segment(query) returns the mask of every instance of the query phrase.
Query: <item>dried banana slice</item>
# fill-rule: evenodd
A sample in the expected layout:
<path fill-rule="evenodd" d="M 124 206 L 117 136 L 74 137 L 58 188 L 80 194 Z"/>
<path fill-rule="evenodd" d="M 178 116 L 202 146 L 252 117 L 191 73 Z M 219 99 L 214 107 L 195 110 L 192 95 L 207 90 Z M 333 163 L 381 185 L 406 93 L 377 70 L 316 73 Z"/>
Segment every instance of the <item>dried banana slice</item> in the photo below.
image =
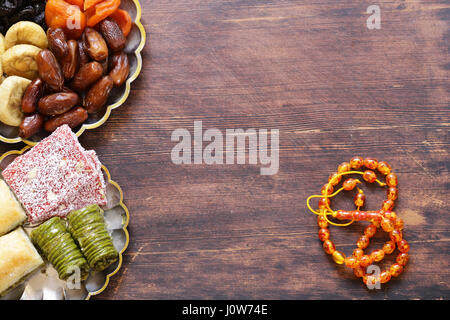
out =
<path fill-rule="evenodd" d="M 2 57 L 2 65 L 4 73 L 9 76 L 13 75 L 23 77 L 32 80 L 38 76 L 38 69 L 37 65 L 36 58 L 41 49 L 35 46 L 26 44 L 19 44 L 21 45 L 16 45 L 9 49 L 5 51 Z"/>
<path fill-rule="evenodd" d="M 19 126 L 21 123 L 24 116 L 20 108 L 23 95 L 27 87 L 31 81 L 27 79 L 21 77 L 15 76 L 11 76 L 6 78 L 0 86 L 0 121 L 8 125 L 13 126 Z"/>
<path fill-rule="evenodd" d="M 20 21 L 13 25 L 9 28 L 5 35 L 5 51 L 12 47 L 18 44 L 28 44 L 36 46 L 42 49 L 46 49 L 48 46 L 48 42 L 46 34 L 42 27 L 37 24 L 33 22 L 27 21 Z"/>

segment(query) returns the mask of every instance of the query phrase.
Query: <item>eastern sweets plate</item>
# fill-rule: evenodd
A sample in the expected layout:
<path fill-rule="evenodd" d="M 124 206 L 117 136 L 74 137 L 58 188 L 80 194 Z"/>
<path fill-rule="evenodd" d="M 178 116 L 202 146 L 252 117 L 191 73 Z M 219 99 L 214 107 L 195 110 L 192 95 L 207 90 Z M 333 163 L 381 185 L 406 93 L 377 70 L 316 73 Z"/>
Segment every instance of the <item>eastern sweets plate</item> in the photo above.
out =
<path fill-rule="evenodd" d="M 28 146 L 21 150 L 13 150 L 0 156 L 0 166 L 3 178 L 0 182 L 0 289 L 1 299 L 44 300 L 87 299 L 102 292 L 108 284 L 110 278 L 120 269 L 122 262 L 122 255 L 128 246 L 129 238 L 127 227 L 129 220 L 129 213 L 123 202 L 123 195 L 119 185 L 112 180 L 108 171 L 97 159 L 95 152 L 84 150 L 68 126 L 61 126 L 50 136 L 32 148 Z"/>
<path fill-rule="evenodd" d="M 78 137 L 86 130 L 94 129 L 105 123 L 114 109 L 122 105 L 130 94 L 131 83 L 138 77 L 142 67 L 141 52 L 146 42 L 146 33 L 140 21 L 141 15 L 141 7 L 138 0 L 107 0 L 95 1 L 73 0 L 35 0 L 32 5 L 17 9 L 11 14 L 8 22 L 3 8 L 0 12 L 0 24 L 6 19 L 7 24 L 1 27 L 3 35 L 0 36 L 0 117 L 0 140 L 9 143 L 23 142 L 32 146 L 47 136 L 61 124 L 68 124 Z M 52 60 L 52 52 L 59 64 L 63 80 L 56 84 L 53 79 L 46 79 L 39 71 L 43 62 Z M 83 30 L 66 30 L 64 25 L 59 25 L 65 9 L 75 10 L 84 16 L 80 19 Z M 107 53 L 91 52 L 87 46 L 97 47 L 98 42 L 103 43 L 102 37 L 106 41 Z M 71 54 L 77 62 L 70 66 L 70 58 L 66 59 L 57 55 L 63 52 Z M 62 33 L 68 45 L 62 48 L 54 44 L 59 42 Z M 115 37 L 119 32 L 117 26 L 123 31 L 122 43 Z M 128 65 L 128 73 L 121 72 L 120 67 L 126 64 Z M 34 35 L 21 40 L 20 34 Z M 54 108 L 56 100 L 60 101 L 60 109 Z M 23 99 L 11 97 L 19 93 Z M 86 79 L 83 75 L 89 74 L 93 79 Z M 22 61 L 27 61 L 27 67 L 22 66 Z M 11 103 L 6 104 L 1 102 L 9 99 Z M 88 2 L 92 7 L 84 9 Z M 17 116 L 17 110 L 23 111 Z"/>

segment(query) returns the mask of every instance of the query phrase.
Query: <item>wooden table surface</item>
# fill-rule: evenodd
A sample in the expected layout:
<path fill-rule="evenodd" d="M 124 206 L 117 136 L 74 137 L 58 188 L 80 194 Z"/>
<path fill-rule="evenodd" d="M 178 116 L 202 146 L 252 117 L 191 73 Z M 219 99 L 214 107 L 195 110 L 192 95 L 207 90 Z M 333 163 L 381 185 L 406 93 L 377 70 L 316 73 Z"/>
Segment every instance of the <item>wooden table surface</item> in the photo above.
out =
<path fill-rule="evenodd" d="M 123 267 L 111 280 L 107 290 L 95 299 L 450 299 L 449 150 L 450 3 L 446 0 L 408 1 L 381 0 L 376 2 L 381 8 L 381 30 L 369 30 L 366 26 L 368 1 L 218 0 L 141 0 L 147 41 L 143 54 L 144 67 L 126 103 L 114 112 L 105 125 L 80 137 L 83 146 L 95 149 L 115 180 L 122 186 L 131 218 L 129 228 L 131 242 L 125 254 Z M 305 199 L 312 194 L 316 194 L 339 163 L 349 160 L 353 155 L 372 156 L 389 162 L 399 177 L 400 193 L 395 212 L 406 221 L 404 236 L 411 243 L 410 262 L 404 274 L 378 290 L 369 290 L 345 266 L 338 266 L 323 252 L 315 216 L 306 209 Z M 171 133 L 178 128 L 192 130 L 196 120 L 202 120 L 204 129 L 280 129 L 279 172 L 274 175 L 260 176 L 260 165 L 174 165 L 171 160 Z M 364 226 L 356 223 L 348 228 L 331 227 L 331 233 L 337 247 L 349 255 Z M 374 188 L 366 188 L 368 195 L 367 209 L 378 209 L 386 193 Z M 351 198 L 343 196 L 335 202 L 335 208 L 351 208 Z M 380 232 L 370 248 L 375 248 L 389 237 Z M 1 151 L 22 147 L 2 144 Z"/>

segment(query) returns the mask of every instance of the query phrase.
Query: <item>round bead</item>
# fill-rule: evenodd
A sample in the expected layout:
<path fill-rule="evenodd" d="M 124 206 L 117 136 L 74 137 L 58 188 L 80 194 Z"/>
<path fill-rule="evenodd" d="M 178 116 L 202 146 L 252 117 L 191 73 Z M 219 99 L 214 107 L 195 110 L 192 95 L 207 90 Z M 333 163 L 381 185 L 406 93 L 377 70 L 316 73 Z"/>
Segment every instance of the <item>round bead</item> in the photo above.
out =
<path fill-rule="evenodd" d="M 343 264 L 345 260 L 345 255 L 341 252 L 337 250 L 335 250 L 332 255 L 333 260 L 338 264 Z"/>
<path fill-rule="evenodd" d="M 359 260 L 364 254 L 364 251 L 362 249 L 358 248 L 354 249 L 354 250 L 352 254 L 355 258 Z"/>
<path fill-rule="evenodd" d="M 384 175 L 389 175 L 387 174 L 391 173 L 391 166 L 386 162 L 384 161 L 382 161 L 378 163 L 378 167 L 377 168 L 380 173 Z"/>
<path fill-rule="evenodd" d="M 332 201 L 328 198 L 324 197 L 322 199 L 321 197 L 318 203 L 319 210 L 320 209 L 324 209 L 328 208 L 331 202 Z"/>
<path fill-rule="evenodd" d="M 349 256 L 351 257 L 346 257 L 345 259 L 345 263 L 347 267 L 352 268 L 352 269 L 357 267 L 359 266 L 359 262 L 358 261 L 354 256 Z"/>
<path fill-rule="evenodd" d="M 386 283 L 391 279 L 391 275 L 389 271 L 385 270 L 386 271 L 381 272 L 380 277 L 380 282 L 382 283 Z"/>
<path fill-rule="evenodd" d="M 377 231 L 377 227 L 375 225 L 371 224 L 367 226 L 364 231 L 364 235 L 365 235 L 370 238 L 374 236 L 375 235 Z"/>
<path fill-rule="evenodd" d="M 338 173 L 334 173 L 329 176 L 328 182 L 331 182 L 332 185 L 335 186 L 341 181 L 342 176 L 338 176 Z"/>
<path fill-rule="evenodd" d="M 398 243 L 401 239 L 402 241 L 402 232 L 400 230 L 396 229 L 395 229 L 390 232 L 390 236 L 391 240 L 395 242 L 396 243 Z"/>
<path fill-rule="evenodd" d="M 367 171 L 364 171 L 363 175 L 363 179 L 368 182 L 371 183 L 375 182 L 376 180 L 376 176 L 375 172 L 374 172 L 370 170 L 365 170 Z"/>
<path fill-rule="evenodd" d="M 360 207 L 364 206 L 366 197 L 363 193 L 357 193 L 354 198 L 354 200 L 355 206 Z"/>
<path fill-rule="evenodd" d="M 393 200 L 384 200 L 382 206 L 382 210 L 387 211 L 392 210 L 395 204 Z"/>
<path fill-rule="evenodd" d="M 397 218 L 397 216 L 395 212 L 393 211 L 385 211 L 383 214 L 384 217 L 388 219 L 389 219 L 394 222 Z"/>
<path fill-rule="evenodd" d="M 379 278 L 378 278 L 374 275 L 364 275 L 363 278 L 363 282 L 367 285 L 376 285 L 377 282 L 379 282 Z"/>
<path fill-rule="evenodd" d="M 370 241 L 368 237 L 364 235 L 363 235 L 358 239 L 357 243 L 357 247 L 361 249 L 362 249 L 366 248 L 369 244 Z"/>
<path fill-rule="evenodd" d="M 345 180 L 343 184 L 343 189 L 347 191 L 353 190 L 356 186 L 359 181 L 359 180 L 351 178 Z"/>
<path fill-rule="evenodd" d="M 396 261 L 397 263 L 403 266 L 405 266 L 407 263 L 409 259 L 409 254 L 407 253 L 401 253 L 397 256 Z"/>
<path fill-rule="evenodd" d="M 385 243 L 382 249 L 385 253 L 386 254 L 391 254 L 395 249 L 395 242 L 391 241 L 390 241 L 386 243 Z"/>
<path fill-rule="evenodd" d="M 384 258 L 385 254 L 383 250 L 381 250 L 377 249 L 372 252 L 370 256 L 373 261 L 378 262 L 382 260 Z"/>
<path fill-rule="evenodd" d="M 349 171 L 350 171 L 351 167 L 350 169 L 350 164 L 348 162 L 345 162 L 341 163 L 338 167 L 337 172 L 339 173 L 343 173 Z"/>
<path fill-rule="evenodd" d="M 398 184 L 397 176 L 393 173 L 391 173 L 386 176 L 386 184 L 390 187 L 396 187 Z"/>
<path fill-rule="evenodd" d="M 362 167 L 364 162 L 363 158 L 358 156 L 354 156 L 350 161 L 350 167 L 353 169 L 358 169 Z"/>
<path fill-rule="evenodd" d="M 369 169 L 373 170 L 377 169 L 378 165 L 378 161 L 374 158 L 367 158 L 365 159 L 364 160 L 364 166 Z"/>
<path fill-rule="evenodd" d="M 398 197 L 398 189 L 395 187 L 389 187 L 387 190 L 387 198 L 390 200 L 396 200 Z"/>
<path fill-rule="evenodd" d="M 395 222 L 395 228 L 399 230 L 402 230 L 404 227 L 404 223 L 402 219 L 401 218 L 397 218 Z"/>
<path fill-rule="evenodd" d="M 410 247 L 407 241 L 403 239 L 398 242 L 397 241 L 397 246 L 400 252 L 405 253 L 407 253 L 409 251 Z"/>
<path fill-rule="evenodd" d="M 354 275 L 359 278 L 364 276 L 365 275 L 365 271 L 364 268 L 359 267 L 355 267 L 353 271 L 354 271 Z"/>
<path fill-rule="evenodd" d="M 326 228 L 323 228 L 319 229 L 318 235 L 320 240 L 323 241 L 329 240 L 330 236 L 330 233 L 328 229 Z"/>
<path fill-rule="evenodd" d="M 367 267 L 372 264 L 372 259 L 371 257 L 367 255 L 364 255 L 360 258 L 359 263 L 360 261 L 360 266 L 363 267 Z"/>
<path fill-rule="evenodd" d="M 326 228 L 328 227 L 328 223 L 324 216 L 318 216 L 317 219 L 318 224 L 320 228 Z"/>
<path fill-rule="evenodd" d="M 324 250 L 327 254 L 333 254 L 334 250 L 335 252 L 335 247 L 334 243 L 330 240 L 327 240 L 323 242 L 323 246 Z"/>
<path fill-rule="evenodd" d="M 401 274 L 403 270 L 403 266 L 397 263 L 394 263 L 390 268 L 390 273 L 393 277 L 397 277 Z"/>
<path fill-rule="evenodd" d="M 334 189 L 332 184 L 328 184 L 330 183 L 326 184 L 322 187 L 321 192 L 322 195 L 330 195 L 332 194 Z"/>
<path fill-rule="evenodd" d="M 390 231 L 394 230 L 394 225 L 392 221 L 391 220 L 384 217 L 381 220 L 381 226 L 385 232 L 392 232 Z"/>

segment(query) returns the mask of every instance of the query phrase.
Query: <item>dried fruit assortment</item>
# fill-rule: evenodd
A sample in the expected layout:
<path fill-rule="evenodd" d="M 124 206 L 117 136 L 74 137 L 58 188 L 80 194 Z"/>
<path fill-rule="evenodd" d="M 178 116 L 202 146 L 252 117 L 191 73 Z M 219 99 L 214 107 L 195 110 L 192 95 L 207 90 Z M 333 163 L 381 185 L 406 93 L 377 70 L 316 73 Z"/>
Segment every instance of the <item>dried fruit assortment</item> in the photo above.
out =
<path fill-rule="evenodd" d="M 0 81 L 0 121 L 7 125 L 19 127 L 19 136 L 25 140 L 43 131 L 51 132 L 63 124 L 76 128 L 86 121 L 90 114 L 95 114 L 103 109 L 113 88 L 122 86 L 128 77 L 130 70 L 128 56 L 124 51 L 127 36 L 131 28 L 131 18 L 126 11 L 119 9 L 120 0 L 48 0 L 45 4 L 45 25 L 27 21 L 20 21 L 9 26 L 4 37 L 0 35 L 0 74 L 6 74 L 6 81 L 3 77 Z M 22 7 L 25 1 L 1 1 L 0 12 L 1 17 L 3 8 Z M 44 0 L 31 2 L 36 6 L 43 7 Z"/>
<path fill-rule="evenodd" d="M 386 162 L 371 158 L 364 158 L 358 156 L 353 158 L 348 162 L 344 162 L 338 166 L 337 172 L 330 175 L 328 183 L 323 186 L 320 195 L 310 196 L 307 200 L 307 206 L 313 213 L 318 214 L 319 238 L 323 243 L 324 251 L 332 256 L 333 260 L 338 264 L 344 264 L 353 270 L 355 276 L 362 278 L 363 282 L 370 287 L 382 283 L 386 283 L 401 274 L 407 263 L 409 258 L 408 252 L 410 247 L 408 243 L 403 237 L 404 221 L 393 212 L 394 203 L 398 196 L 397 177 L 391 170 L 391 166 Z M 366 221 L 371 222 L 365 229 L 363 234 L 356 243 L 357 247 L 353 252 L 351 256 L 345 257 L 344 253 L 337 251 L 334 244 L 330 239 L 330 233 L 327 225 L 347 226 L 355 221 Z M 387 187 L 387 199 L 383 201 L 380 211 L 365 211 L 361 210 L 365 203 L 366 198 L 362 189 L 356 186 L 362 182 L 358 179 L 350 178 L 343 181 L 342 187 L 334 192 L 334 188 L 340 183 L 344 175 L 359 174 L 368 183 L 376 183 L 381 187 Z M 355 211 L 332 210 L 330 206 L 332 197 L 344 190 L 349 192 L 357 188 L 357 192 L 354 198 Z M 367 267 L 373 263 L 382 261 L 386 255 L 393 253 L 397 246 L 399 252 L 396 262 L 386 269 L 378 274 L 368 272 Z M 376 233 L 378 228 L 389 234 L 390 238 L 381 249 L 374 250 L 369 254 L 365 254 L 363 250 L 368 247 L 370 240 Z M 318 204 L 319 212 L 311 208 L 309 201 L 313 198 L 320 198 Z M 337 223 L 329 220 L 328 215 L 338 220 L 351 220 L 347 223 Z M 385 182 L 377 180 L 376 170 L 385 177 Z M 367 169 L 361 172 L 357 169 Z"/>

